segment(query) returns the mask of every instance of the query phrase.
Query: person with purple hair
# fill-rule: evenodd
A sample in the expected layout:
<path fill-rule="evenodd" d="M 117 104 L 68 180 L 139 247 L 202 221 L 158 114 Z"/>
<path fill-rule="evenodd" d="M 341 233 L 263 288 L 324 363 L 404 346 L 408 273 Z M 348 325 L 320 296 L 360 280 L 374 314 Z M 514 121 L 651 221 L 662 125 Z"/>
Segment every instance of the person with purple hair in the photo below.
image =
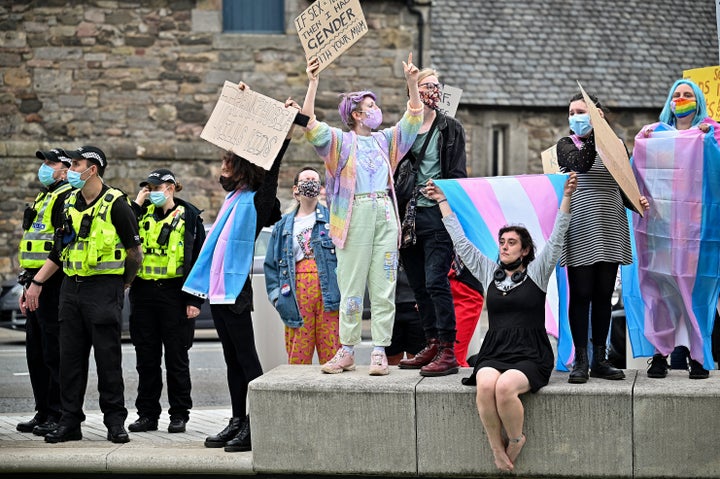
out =
<path fill-rule="evenodd" d="M 334 357 L 320 368 L 325 373 L 334 374 L 355 369 L 354 346 L 361 341 L 361 324 L 364 292 L 367 284 L 371 305 L 371 331 L 374 348 L 371 354 L 370 375 L 385 375 L 389 372 L 385 347 L 391 343 L 395 311 L 395 296 L 398 257 L 399 219 L 393 185 L 393 173 L 399 161 L 412 146 L 423 121 L 423 105 L 420 99 L 417 82 L 419 70 L 412 62 L 412 53 L 403 65 L 409 96 L 406 112 L 395 126 L 376 131 L 382 122 L 382 112 L 377 103 L 377 95 L 368 90 L 342 94 L 338 110 L 341 118 L 350 131 L 346 132 L 316 120 L 314 106 L 319 80 L 319 64 L 317 59 L 308 62 L 307 72 L 309 84 L 302 112 L 310 117 L 305 136 L 325 162 L 327 198 L 330 212 L 330 234 L 337 251 L 337 275 L 340 294 L 340 347 Z"/>

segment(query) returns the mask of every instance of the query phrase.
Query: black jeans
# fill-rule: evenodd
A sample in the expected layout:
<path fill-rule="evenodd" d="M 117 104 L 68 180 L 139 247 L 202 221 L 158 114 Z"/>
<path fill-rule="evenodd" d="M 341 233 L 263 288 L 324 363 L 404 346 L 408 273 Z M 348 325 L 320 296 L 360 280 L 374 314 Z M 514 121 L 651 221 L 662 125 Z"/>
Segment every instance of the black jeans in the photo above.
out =
<path fill-rule="evenodd" d="M 85 278 L 66 277 L 61 287 L 59 317 L 61 322 L 60 333 L 61 356 L 60 374 L 62 416 L 60 422 L 62 426 L 75 427 L 85 420 L 83 405 L 87 386 L 90 350 L 93 349 L 98 379 L 99 404 L 104 416 L 104 423 L 107 427 L 124 424 L 127 414 L 124 402 L 124 384 L 122 372 L 121 325 L 121 313 L 124 299 L 123 278 L 119 275 L 98 275 Z"/>
<path fill-rule="evenodd" d="M 415 228 L 417 237 L 417 244 L 400 250 L 401 259 L 416 300 L 426 338 L 437 338 L 443 342 L 454 342 L 456 334 L 455 311 L 448 276 L 453 256 L 453 246 L 452 241 L 444 226 L 438 206 L 417 208 Z"/>
<path fill-rule="evenodd" d="M 232 310 L 233 305 L 211 305 L 211 311 L 216 329 L 223 348 L 223 353 L 227 368 L 227 376 L 232 408 L 232 416 L 236 418 L 243 417 L 247 414 L 247 395 L 249 382 L 262 375 L 262 368 L 256 351 L 251 313 L 248 307 L 243 313 L 237 313 Z"/>
<path fill-rule="evenodd" d="M 60 387 L 59 383 L 60 347 L 58 315 L 58 301 L 63 275 L 59 271 L 45 282 L 40 294 L 38 309 L 33 312 L 27 311 L 26 330 L 26 359 L 37 412 L 45 418 L 56 421 L 60 420 Z"/>
<path fill-rule="evenodd" d="M 587 348 L 588 340 L 589 320 L 592 325 L 592 345 L 597 346 L 605 346 L 609 330 L 611 314 L 611 298 L 614 290 L 618 267 L 617 263 L 599 262 L 592 265 L 567 268 L 568 274 L 570 295 L 569 308 L 569 322 L 575 348 Z"/>
<path fill-rule="evenodd" d="M 194 328 L 194 319 L 188 319 L 186 312 L 186 304 L 181 290 L 182 278 L 163 281 L 147 281 L 137 278 L 134 282 L 130 292 L 131 309 L 130 322 L 130 333 L 136 354 L 136 367 L 138 374 L 138 395 L 135 403 L 139 416 L 157 420 L 161 413 L 160 399 L 163 386 L 161 361 L 164 355 L 167 383 L 167 392 L 170 417 L 189 421 L 189 411 L 192 407 L 191 390 L 191 382 L 188 351 L 192 344 Z"/>

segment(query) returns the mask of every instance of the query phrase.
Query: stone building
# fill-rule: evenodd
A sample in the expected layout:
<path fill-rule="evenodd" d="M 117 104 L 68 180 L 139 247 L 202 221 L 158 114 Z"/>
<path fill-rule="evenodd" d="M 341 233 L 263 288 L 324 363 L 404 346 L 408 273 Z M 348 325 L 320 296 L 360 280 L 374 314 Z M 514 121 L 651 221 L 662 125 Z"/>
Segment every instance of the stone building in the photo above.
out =
<path fill-rule="evenodd" d="M 0 279 L 10 279 L 18 272 L 16 255 L 23 207 L 38 191 L 36 150 L 58 146 L 70 149 L 86 144 L 100 146 L 110 157 L 105 180 L 134 197 L 139 180 L 158 167 L 170 167 L 186 188 L 180 195 L 204 209 L 207 223 L 213 220 L 224 195 L 218 184 L 220 150 L 198 137 L 225 80 L 247 82 L 254 90 L 282 101 L 290 95 L 301 103 L 307 84 L 304 55 L 292 20 L 312 2 L 305 0 L 152 0 L 146 1 L 92 0 L 80 2 L 66 0 L 22 1 L 0 1 L 0 157 L 4 163 L 0 177 Z M 630 141 L 640 126 L 656 119 L 670 85 L 685 70 L 717 63 L 713 3 L 709 0 L 656 0 L 651 7 L 638 0 L 546 0 L 535 2 L 512 0 L 362 0 L 370 32 L 322 73 L 317 105 L 318 117 L 340 127 L 336 106 L 339 92 L 370 88 L 378 93 L 387 124 L 398 120 L 406 100 L 401 62 L 412 49 L 419 64 L 438 68 L 444 81 L 465 90 L 457 116 L 466 126 L 469 168 L 473 176 L 541 172 L 540 153 L 567 132 L 566 103 L 579 81 L 613 108 L 617 132 Z M 280 188 L 284 206 L 290 206 L 289 185 L 298 166 L 321 164 L 297 130 L 285 161 Z M 229 31 L 228 11 L 246 6 L 258 7 L 261 19 L 273 14 L 280 30 L 269 33 Z M 676 31 L 677 14 L 696 28 Z"/>

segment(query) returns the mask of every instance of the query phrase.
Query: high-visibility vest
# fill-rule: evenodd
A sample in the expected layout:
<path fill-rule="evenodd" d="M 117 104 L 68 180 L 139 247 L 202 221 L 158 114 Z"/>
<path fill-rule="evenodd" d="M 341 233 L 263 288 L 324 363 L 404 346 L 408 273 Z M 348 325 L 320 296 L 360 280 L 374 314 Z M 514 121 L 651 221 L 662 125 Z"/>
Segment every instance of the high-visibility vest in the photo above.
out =
<path fill-rule="evenodd" d="M 181 277 L 184 273 L 184 258 L 185 210 L 184 206 L 179 205 L 161 221 L 157 221 L 154 216 L 155 205 L 150 205 L 140 221 L 139 228 L 143 251 L 143 263 L 138 273 L 138 277 L 148 280 L 154 280 Z M 161 245 L 158 240 L 164 227 L 168 232 L 166 241 Z"/>
<path fill-rule="evenodd" d="M 19 246 L 19 263 L 22 268 L 29 269 L 38 268 L 42 267 L 53 247 L 55 228 L 52 223 L 52 214 L 55 203 L 57 199 L 72 188 L 68 183 L 64 183 L 52 191 L 45 191 L 38 194 L 32 208 L 37 212 L 29 228 L 23 232 L 23 236 Z"/>
<path fill-rule="evenodd" d="M 62 257 L 65 274 L 69 276 L 89 276 L 105 274 L 123 274 L 126 255 L 126 251 L 112 222 L 110 213 L 113 203 L 119 198 L 124 197 L 124 193 L 111 187 L 92 207 L 82 211 L 78 211 L 75 206 L 80 189 L 70 194 L 65 206 L 65 214 L 71 221 L 75 237 L 63 251 Z M 84 217 L 90 217 L 91 224 L 88 233 L 85 237 L 80 237 L 82 222 Z"/>

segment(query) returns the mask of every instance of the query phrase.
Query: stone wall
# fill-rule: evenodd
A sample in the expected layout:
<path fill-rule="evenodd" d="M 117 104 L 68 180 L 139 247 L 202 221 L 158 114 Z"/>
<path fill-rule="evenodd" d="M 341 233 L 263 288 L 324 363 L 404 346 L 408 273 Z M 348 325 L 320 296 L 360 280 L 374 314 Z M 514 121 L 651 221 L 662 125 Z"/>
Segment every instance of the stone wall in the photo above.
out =
<path fill-rule="evenodd" d="M 47 0 L 40 2 L 21 1 L 0 3 L 0 160 L 4 161 L 0 176 L 0 278 L 9 279 L 17 273 L 17 248 L 22 210 L 38 191 L 36 150 L 59 146 L 69 149 L 88 144 L 99 146 L 109 157 L 105 181 L 134 197 L 138 182 L 154 168 L 170 167 L 186 189 L 179 195 L 204 209 L 206 222 L 212 222 L 224 195 L 218 184 L 220 150 L 198 137 L 225 81 L 244 81 L 257 91 L 282 101 L 290 95 L 302 103 L 307 85 L 304 56 L 292 20 L 311 3 L 307 0 L 285 0 L 286 33 L 269 35 L 222 33 L 222 0 L 75 1 Z M 316 103 L 318 118 L 340 127 L 337 105 L 339 92 L 371 88 L 378 93 L 387 125 L 398 120 L 404 108 L 406 97 L 401 63 L 418 44 L 417 17 L 410 12 L 404 0 L 363 0 L 362 5 L 370 29 L 367 35 L 323 73 Z M 463 105 L 457 115 L 466 127 L 469 173 L 475 176 L 487 175 L 490 151 L 488 147 L 493 124 L 507 125 L 506 174 L 541 172 L 540 153 L 567 132 L 565 108 L 534 110 L 490 108 Z M 290 207 L 289 189 L 292 177 L 300 165 L 322 166 L 317 156 L 296 130 L 281 173 L 280 194 L 284 207 Z M 658 113 L 624 113 L 628 118 L 619 128 L 629 138 Z M 425 30 L 425 66 L 431 64 L 432 50 Z"/>

